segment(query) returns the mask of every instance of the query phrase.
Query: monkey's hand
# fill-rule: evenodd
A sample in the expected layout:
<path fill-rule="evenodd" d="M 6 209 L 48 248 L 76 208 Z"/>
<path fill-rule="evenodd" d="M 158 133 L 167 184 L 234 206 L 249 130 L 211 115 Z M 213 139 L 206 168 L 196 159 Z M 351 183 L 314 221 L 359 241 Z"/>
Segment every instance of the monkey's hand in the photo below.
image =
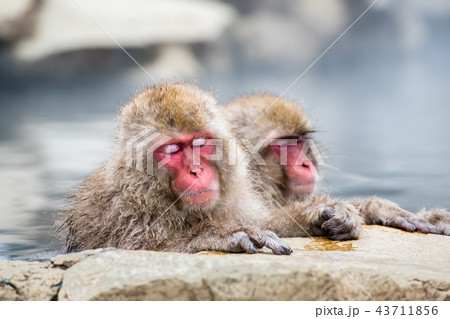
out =
<path fill-rule="evenodd" d="M 314 235 L 324 235 L 333 240 L 345 240 L 358 239 L 362 230 L 362 221 L 355 207 L 349 203 L 343 202 L 336 202 L 335 204 L 324 207 L 318 207 L 319 210 L 313 225 L 312 231 Z"/>
<path fill-rule="evenodd" d="M 450 212 L 447 211 L 443 209 L 438 208 L 434 208 L 433 210 L 427 211 L 423 210 L 418 213 L 417 216 L 437 227 L 440 233 L 444 235 L 450 236 Z"/>
<path fill-rule="evenodd" d="M 423 233 L 432 233 L 436 234 L 440 233 L 438 228 L 427 221 L 421 218 L 417 215 L 402 209 L 396 204 L 390 201 L 374 197 L 364 200 L 356 200 L 354 203 L 355 207 L 359 210 L 361 216 L 366 224 L 371 225 L 382 225 L 401 229 L 412 232 L 415 231 L 419 231 Z"/>
<path fill-rule="evenodd" d="M 230 252 L 243 252 L 253 254 L 258 252 L 258 248 L 266 247 L 272 250 L 275 255 L 289 255 L 293 252 L 291 248 L 284 242 L 274 233 L 266 230 L 267 231 L 249 231 L 245 232 L 243 231 L 239 231 L 231 235 L 229 242 Z"/>

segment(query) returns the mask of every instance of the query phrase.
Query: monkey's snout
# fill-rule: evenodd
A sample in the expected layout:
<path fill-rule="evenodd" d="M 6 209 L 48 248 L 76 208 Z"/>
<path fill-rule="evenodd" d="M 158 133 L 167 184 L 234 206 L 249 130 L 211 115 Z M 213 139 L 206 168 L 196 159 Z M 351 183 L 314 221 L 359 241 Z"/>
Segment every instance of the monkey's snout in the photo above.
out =
<path fill-rule="evenodd" d="M 190 169 L 190 173 L 195 176 L 198 177 L 201 175 L 202 171 L 203 171 L 201 167 L 193 167 L 191 168 Z"/>

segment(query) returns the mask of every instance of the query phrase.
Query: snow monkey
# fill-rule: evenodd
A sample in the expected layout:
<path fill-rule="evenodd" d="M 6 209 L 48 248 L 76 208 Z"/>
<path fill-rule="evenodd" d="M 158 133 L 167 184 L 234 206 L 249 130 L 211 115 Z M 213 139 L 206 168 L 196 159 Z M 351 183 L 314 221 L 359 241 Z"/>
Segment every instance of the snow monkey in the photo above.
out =
<path fill-rule="evenodd" d="M 232 130 L 239 140 L 248 142 L 242 144 L 247 151 L 254 145 L 263 160 L 263 165 L 259 165 L 253 156 L 249 156 L 251 169 L 253 173 L 252 178 L 259 193 L 272 201 L 274 207 L 281 206 L 287 211 L 297 206 L 301 211 L 297 214 L 303 214 L 305 219 L 315 219 L 316 228 L 310 231 L 312 235 L 327 235 L 332 239 L 352 239 L 357 237 L 359 217 L 355 216 L 358 212 L 365 224 L 376 224 L 399 228 L 409 231 L 418 231 L 426 233 L 439 233 L 450 235 L 450 213 L 438 208 L 414 214 L 402 209 L 393 202 L 375 197 L 363 200 L 357 200 L 351 204 L 333 199 L 326 195 L 314 195 L 315 186 L 318 179 L 318 169 L 312 159 L 306 155 L 304 147 L 307 143 L 313 130 L 309 120 L 300 105 L 271 95 L 262 94 L 239 98 L 231 102 L 225 107 L 224 112 L 231 125 Z M 281 222 L 278 228 L 270 228 L 280 236 L 296 236 L 301 234 L 284 230 Z M 321 209 L 323 213 L 321 219 L 316 220 Z M 348 232 L 342 230 L 347 226 Z M 280 160 L 284 155 L 284 163 Z M 298 215 L 297 221 L 301 219 Z"/>
<path fill-rule="evenodd" d="M 103 247 L 113 247 L 135 250 L 139 249 L 193 253 L 204 250 L 256 253 L 258 248 L 267 247 L 275 254 L 288 255 L 293 251 L 271 231 L 259 228 L 269 217 L 270 213 L 260 195 L 252 189 L 246 166 L 229 165 L 227 155 L 219 160 L 213 159 L 217 142 L 223 141 L 222 146 L 226 151 L 232 136 L 224 119 L 219 115 L 215 100 L 211 95 L 200 90 L 194 86 L 178 84 L 165 84 L 145 89 L 120 110 L 119 127 L 115 153 L 106 163 L 84 181 L 73 199 L 73 206 L 68 210 L 69 216 L 64 226 L 67 232 L 66 249 L 70 252 Z M 245 157 L 245 153 L 238 147 L 236 151 L 238 160 Z"/>
<path fill-rule="evenodd" d="M 327 235 L 330 239 L 339 240 L 355 239 L 360 236 L 363 222 L 357 210 L 351 203 L 333 198 L 327 195 L 304 196 L 313 193 L 318 174 L 314 164 L 301 150 L 307 136 L 312 130 L 312 126 L 301 108 L 294 104 L 285 102 L 276 104 L 270 108 L 267 107 L 275 100 L 270 96 L 266 95 L 260 95 L 236 100 L 227 105 L 223 112 L 228 120 L 234 133 L 248 153 L 249 165 L 255 189 L 265 198 L 266 204 L 271 206 L 276 212 L 266 226 L 282 237 L 306 236 L 311 235 Z M 296 220 L 294 225 L 291 220 Z"/>

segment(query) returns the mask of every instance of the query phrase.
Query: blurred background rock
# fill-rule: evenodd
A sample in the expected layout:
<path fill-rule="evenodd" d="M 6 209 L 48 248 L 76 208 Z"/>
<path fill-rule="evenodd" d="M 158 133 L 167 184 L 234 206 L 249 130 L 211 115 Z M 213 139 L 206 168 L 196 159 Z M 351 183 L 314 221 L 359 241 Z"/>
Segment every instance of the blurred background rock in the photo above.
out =
<path fill-rule="evenodd" d="M 280 1 L 258 0 L 14 0 L 0 0 L 0 258 L 61 245 L 61 241 L 53 238 L 52 222 L 62 217 L 55 214 L 66 205 L 64 197 L 108 156 L 112 147 L 117 110 L 138 90 L 157 81 L 172 80 L 195 82 L 203 88 L 214 92 L 223 104 L 239 95 L 258 92 L 283 93 L 372 2 L 353 0 L 286 0 Z M 319 129 L 315 139 L 321 143 L 329 168 L 325 168 L 323 186 L 336 195 L 351 197 L 377 194 L 391 199 L 412 210 L 438 205 L 450 208 L 450 168 L 448 164 L 450 132 L 450 85 L 450 2 L 443 0 L 379 0 L 284 96 L 304 103 Z"/>

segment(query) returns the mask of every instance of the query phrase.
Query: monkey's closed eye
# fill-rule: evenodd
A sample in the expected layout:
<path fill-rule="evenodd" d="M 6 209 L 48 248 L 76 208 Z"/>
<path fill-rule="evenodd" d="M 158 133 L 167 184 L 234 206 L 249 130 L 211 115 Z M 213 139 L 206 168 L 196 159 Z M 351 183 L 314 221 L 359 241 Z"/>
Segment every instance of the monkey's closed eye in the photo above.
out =
<path fill-rule="evenodd" d="M 279 147 L 291 145 L 296 145 L 297 143 L 297 137 L 285 137 L 287 138 L 282 138 L 273 140 L 271 144 L 273 146 Z"/>
<path fill-rule="evenodd" d="M 165 154 L 173 154 L 179 152 L 181 148 L 179 144 L 171 144 L 164 146 L 164 150 Z"/>
<path fill-rule="evenodd" d="M 193 139 L 192 144 L 193 147 L 200 147 L 206 145 L 207 141 L 206 138 L 196 138 L 198 139 Z"/>
<path fill-rule="evenodd" d="M 300 135 L 297 139 L 298 143 L 301 144 L 299 143 L 304 143 L 306 139 L 306 136 L 304 135 Z"/>

